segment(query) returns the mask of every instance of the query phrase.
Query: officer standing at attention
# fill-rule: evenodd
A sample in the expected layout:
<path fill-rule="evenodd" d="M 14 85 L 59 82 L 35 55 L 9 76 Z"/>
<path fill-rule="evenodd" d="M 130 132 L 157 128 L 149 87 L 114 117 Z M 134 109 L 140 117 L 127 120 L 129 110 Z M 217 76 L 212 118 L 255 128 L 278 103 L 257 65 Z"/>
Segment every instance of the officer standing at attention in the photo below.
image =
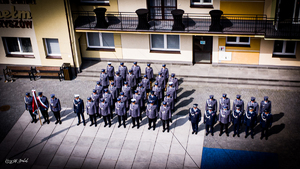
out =
<path fill-rule="evenodd" d="M 81 121 L 80 120 L 80 115 L 82 118 L 82 120 L 85 127 L 84 109 L 84 105 L 83 100 L 79 98 L 79 94 L 76 94 L 74 95 L 75 99 L 73 101 L 73 107 L 74 113 L 76 113 L 78 118 L 78 122 L 77 126 L 80 125 Z"/>
<path fill-rule="evenodd" d="M 136 126 L 135 122 L 137 122 L 137 128 L 138 130 L 140 126 L 139 119 L 141 117 L 140 108 L 138 104 L 136 104 L 136 100 L 135 99 L 131 99 L 132 104 L 131 102 L 129 110 L 129 114 L 132 118 L 132 122 L 133 124 L 132 128 L 134 128 Z"/>
<path fill-rule="evenodd" d="M 155 82 L 155 86 L 153 86 L 152 91 L 154 91 L 154 93 L 157 97 L 158 101 L 158 105 L 162 104 L 161 103 L 161 100 L 164 98 L 162 96 L 164 95 L 161 93 L 165 91 L 161 91 L 163 90 L 159 87 L 157 82 Z"/>
<path fill-rule="evenodd" d="M 110 82 L 114 80 L 114 68 L 111 64 L 111 62 L 108 62 L 107 69 L 106 69 L 108 76 Z"/>
<path fill-rule="evenodd" d="M 24 100 L 25 104 L 25 108 L 28 112 L 29 110 L 30 116 L 31 114 L 32 119 L 31 123 L 35 122 L 35 123 L 37 122 L 36 115 L 33 113 L 32 106 L 33 99 L 29 92 L 28 91 L 25 95 Z"/>
<path fill-rule="evenodd" d="M 133 93 L 135 88 L 136 88 L 136 79 L 134 75 L 132 73 L 134 72 L 131 70 L 129 70 L 129 74 L 127 74 L 126 81 L 128 82 L 128 86 L 132 87 L 131 88 L 131 92 Z"/>
<path fill-rule="evenodd" d="M 102 72 L 100 75 L 100 82 L 103 87 L 103 88 L 107 88 L 109 84 L 109 80 L 108 76 L 105 72 L 105 69 L 102 69 L 101 73 Z"/>
<path fill-rule="evenodd" d="M 229 107 L 230 107 L 230 100 L 231 99 L 227 98 L 227 94 L 225 93 L 224 92 L 221 99 L 220 97 L 219 106 L 219 112 L 220 112 L 222 108 L 226 105 Z"/>
<path fill-rule="evenodd" d="M 104 126 L 105 128 L 107 125 L 107 121 L 109 125 L 110 128 L 111 126 L 111 120 L 110 118 L 111 114 L 111 110 L 109 104 L 105 101 L 106 100 L 102 98 L 100 101 L 99 107 L 99 111 L 100 117 L 102 114 L 105 125 Z"/>
<path fill-rule="evenodd" d="M 213 136 L 214 134 L 213 129 L 214 131 L 214 126 L 215 122 L 216 112 L 214 111 L 212 111 L 212 107 L 208 107 L 208 109 L 209 110 L 205 111 L 204 118 L 204 123 L 206 126 L 206 137 L 209 133 L 209 127 L 210 129 L 211 135 Z"/>
<path fill-rule="evenodd" d="M 124 85 L 122 88 L 122 92 L 124 92 L 124 94 L 129 100 L 132 96 L 132 92 L 131 89 L 128 85 L 128 82 L 126 81 L 125 80 Z"/>
<path fill-rule="evenodd" d="M 172 114 L 171 109 L 168 105 L 167 107 L 167 102 L 163 102 L 163 105 L 160 107 L 159 116 L 162 121 L 163 125 L 163 132 L 165 132 L 166 128 L 168 133 L 169 131 L 169 122 L 173 123 L 172 122 Z M 164 126 L 167 125 L 167 127 Z"/>
<path fill-rule="evenodd" d="M 110 109 L 111 110 L 113 103 L 112 95 L 108 92 L 108 89 L 104 89 L 105 94 L 104 92 L 102 99 L 103 98 L 110 108 Z M 113 118 L 113 116 L 112 111 L 110 111 L 111 115 L 111 118 Z"/>
<path fill-rule="evenodd" d="M 50 103 L 50 108 L 54 115 L 56 119 L 56 120 L 55 124 L 60 123 L 60 124 L 62 123 L 61 120 L 61 114 L 60 116 L 61 106 L 60 101 L 59 99 L 55 97 L 55 94 L 51 94 Z"/>
<path fill-rule="evenodd" d="M 194 104 L 193 107 L 194 108 L 190 108 L 189 115 L 189 121 L 191 121 L 192 127 L 192 131 L 193 129 L 192 134 L 195 134 L 193 133 L 197 134 L 198 132 L 198 124 L 201 120 L 201 110 L 197 108 L 198 104 Z"/>
<path fill-rule="evenodd" d="M 95 89 L 97 92 L 97 93 L 99 96 L 101 98 L 103 94 L 103 87 L 100 82 L 101 81 L 97 81 L 97 83 L 95 87 Z"/>
<path fill-rule="evenodd" d="M 231 121 L 231 111 L 229 110 L 227 105 L 226 104 L 220 112 L 219 115 L 220 128 L 220 132 L 219 136 L 221 136 L 223 132 L 224 124 L 225 126 L 225 132 L 227 136 L 229 136 L 228 127 L 228 126 Z"/>
<path fill-rule="evenodd" d="M 214 95 L 210 95 L 209 97 L 210 98 L 206 100 L 205 110 L 207 111 L 208 109 L 208 107 L 212 107 L 212 111 L 218 112 L 217 111 L 217 100 L 214 99 Z"/>
<path fill-rule="evenodd" d="M 241 95 L 236 95 L 236 99 L 233 101 L 233 105 L 232 110 L 235 111 L 238 104 L 240 107 L 240 109 L 243 114 L 245 109 L 244 108 L 244 102 L 241 98 Z"/>
<path fill-rule="evenodd" d="M 99 105 L 100 95 L 98 94 L 96 89 L 93 89 L 91 96 L 92 101 L 95 103 L 96 108 L 96 113 L 97 111 L 96 116 L 98 114 L 98 110 L 97 109 L 99 109 Z"/>
<path fill-rule="evenodd" d="M 97 113 L 96 108 L 96 102 L 93 101 L 91 97 L 89 97 L 87 98 L 86 109 L 87 115 L 89 115 L 91 123 L 90 125 L 91 127 L 94 123 L 96 128 L 97 127 L 96 116 Z"/>
<path fill-rule="evenodd" d="M 147 76 L 150 81 L 150 83 L 153 79 L 153 68 L 149 66 L 151 66 L 151 64 L 147 64 L 147 67 L 145 69 L 145 75 L 147 75 Z"/>
<path fill-rule="evenodd" d="M 170 106 L 172 113 L 174 110 L 174 101 L 173 96 L 172 98 L 169 92 L 165 97 L 163 101 L 167 102 L 167 105 Z"/>
<path fill-rule="evenodd" d="M 161 72 L 159 72 L 157 77 L 156 78 L 156 83 L 158 83 L 158 85 L 164 93 L 165 89 L 166 86 L 164 77 L 163 77 Z"/>
<path fill-rule="evenodd" d="M 261 114 L 266 110 L 268 110 L 269 113 L 271 113 L 271 101 L 268 100 L 268 96 L 264 96 L 264 100 L 262 102 L 261 100 L 260 109 L 260 114 Z"/>
<path fill-rule="evenodd" d="M 139 93 L 138 90 L 135 90 L 135 93 L 132 98 L 136 100 L 135 103 L 139 105 L 140 109 L 141 111 L 143 106 L 143 101 L 142 97 Z"/>
<path fill-rule="evenodd" d="M 260 139 L 263 139 L 264 136 L 267 141 L 268 139 L 268 131 L 269 129 L 272 125 L 273 119 L 273 115 L 269 113 L 268 109 L 266 109 L 265 108 L 264 113 L 262 113 L 260 117 L 261 117 L 260 122 L 261 127 L 262 131 L 261 130 L 261 135 Z"/>
<path fill-rule="evenodd" d="M 142 96 L 142 98 L 143 106 L 141 107 L 143 112 L 145 105 L 145 104 L 147 97 L 146 91 L 145 88 L 144 88 L 142 83 L 139 83 L 137 89 L 135 90 L 138 90 L 140 95 Z"/>
<path fill-rule="evenodd" d="M 120 75 L 119 71 L 117 71 L 115 76 L 114 79 L 114 83 L 117 89 L 117 93 L 118 95 L 121 91 L 123 84 L 123 79 Z"/>
<path fill-rule="evenodd" d="M 123 79 L 123 81 L 126 81 L 127 69 L 127 67 L 123 64 L 125 63 L 121 62 L 119 67 L 118 70 L 119 71 L 121 76 Z"/>
<path fill-rule="evenodd" d="M 167 92 L 166 93 L 171 95 L 174 99 L 176 102 L 177 98 L 177 93 L 175 87 L 173 86 L 173 82 L 169 82 L 169 87 L 167 88 Z"/>
<path fill-rule="evenodd" d="M 47 122 L 48 125 L 50 122 L 48 112 L 49 104 L 48 100 L 46 96 L 45 95 L 44 97 L 42 92 L 39 92 L 38 95 L 39 105 L 42 115 L 44 119 L 44 120 L 43 124 Z"/>
<path fill-rule="evenodd" d="M 174 88 L 175 86 L 176 92 L 178 89 L 178 79 L 176 78 L 174 73 L 172 73 L 170 78 L 169 81 L 169 82 L 173 82 Z"/>
<path fill-rule="evenodd" d="M 240 137 L 239 132 L 240 127 L 243 123 L 243 114 L 240 109 L 240 106 L 239 105 L 237 106 L 235 111 L 233 111 L 232 116 L 232 121 L 234 133 L 233 136 L 234 138 L 237 134 L 238 137 Z"/>
<path fill-rule="evenodd" d="M 126 108 L 124 102 L 121 102 L 121 98 L 118 98 L 116 103 L 115 104 L 115 112 L 118 116 L 118 123 L 119 121 L 118 129 L 121 125 L 121 120 L 122 118 L 124 128 L 126 128 L 126 124 L 125 121 L 127 118 Z"/>
<path fill-rule="evenodd" d="M 257 102 L 255 101 L 255 97 L 251 97 L 251 101 L 247 103 L 247 111 L 249 111 L 249 107 L 252 106 L 254 110 L 254 111 L 258 113 L 259 111 L 259 106 Z"/>
<path fill-rule="evenodd" d="M 118 95 L 116 85 L 115 87 L 114 82 L 111 82 L 111 85 L 109 87 L 109 92 L 111 93 L 113 102 L 112 101 L 112 106 L 113 108 L 115 104 L 113 104 L 117 101 Z"/>
<path fill-rule="evenodd" d="M 253 107 L 251 106 L 250 105 L 249 110 L 248 112 L 247 110 L 244 116 L 244 122 L 246 126 L 245 133 L 246 133 L 245 138 L 247 138 L 249 131 L 249 127 L 250 129 L 251 138 L 254 139 L 254 135 L 253 130 L 256 125 L 257 121 L 257 113 L 255 112 L 254 111 Z"/>
<path fill-rule="evenodd" d="M 123 92 L 121 92 L 119 97 L 121 100 L 121 102 L 123 102 L 125 106 L 126 110 L 127 112 L 129 108 L 129 98 L 123 94 L 125 93 Z M 127 116 L 126 117 L 127 119 Z"/>
<path fill-rule="evenodd" d="M 151 89 L 150 82 L 150 81 L 147 77 L 147 75 L 144 75 L 144 80 L 143 78 L 142 83 L 146 90 L 147 96 L 148 96 Z"/>
<path fill-rule="evenodd" d="M 153 104 L 155 103 L 153 101 L 152 99 L 149 103 L 148 105 L 147 103 L 146 114 L 147 118 L 148 116 L 148 123 L 149 125 L 148 130 L 152 129 L 151 128 L 151 124 L 153 123 L 153 129 L 154 131 L 156 127 L 156 123 L 158 115 L 159 115 L 157 110 L 157 106 Z"/>
<path fill-rule="evenodd" d="M 137 65 L 137 62 L 134 62 L 132 67 L 131 70 L 133 71 L 133 75 L 135 76 L 137 83 L 140 81 L 141 75 L 141 70 L 140 66 Z"/>
<path fill-rule="evenodd" d="M 169 76 L 169 72 L 167 67 L 166 69 L 166 64 L 163 64 L 161 70 L 163 76 L 165 80 L 165 84 L 167 84 Z"/>
<path fill-rule="evenodd" d="M 149 92 L 151 93 L 148 98 L 148 102 L 150 102 L 152 100 L 155 106 L 156 105 L 157 106 L 157 110 L 158 110 L 160 105 L 158 103 L 158 98 L 154 95 L 154 91 Z"/>

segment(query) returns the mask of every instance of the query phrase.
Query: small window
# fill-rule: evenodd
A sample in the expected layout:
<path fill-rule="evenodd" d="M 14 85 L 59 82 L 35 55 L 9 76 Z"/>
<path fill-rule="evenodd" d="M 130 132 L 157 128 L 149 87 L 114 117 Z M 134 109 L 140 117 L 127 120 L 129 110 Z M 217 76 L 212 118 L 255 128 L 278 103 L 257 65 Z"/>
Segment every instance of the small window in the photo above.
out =
<path fill-rule="evenodd" d="M 115 48 L 114 43 L 114 37 L 113 33 L 100 33 L 88 32 L 87 34 L 87 38 L 88 48 L 104 48 L 113 49 Z"/>
<path fill-rule="evenodd" d="M 213 5 L 213 0 L 191 0 L 191 4 L 194 5 Z"/>
<path fill-rule="evenodd" d="M 4 37 L 3 40 L 5 47 L 7 55 L 34 55 L 33 54 L 32 46 L 30 38 L 26 38 L 12 37 Z M 25 57 L 27 56 L 23 56 Z"/>
<path fill-rule="evenodd" d="M 280 56 L 287 57 L 295 57 L 296 51 L 296 44 L 298 44 L 294 41 L 275 41 L 274 45 L 273 56 L 276 57 L 282 57 Z"/>
<path fill-rule="evenodd" d="M 151 50 L 155 50 L 178 51 L 180 50 L 180 44 L 179 35 L 169 35 L 163 34 L 165 35 L 152 34 L 151 37 Z"/>
<path fill-rule="evenodd" d="M 293 16 L 294 20 L 293 18 L 293 23 L 298 24 L 300 24 L 300 0 L 295 0 L 294 11 Z"/>
<path fill-rule="evenodd" d="M 226 45 L 229 46 L 250 46 L 250 37 L 227 37 L 226 40 Z"/>
<path fill-rule="evenodd" d="M 80 2 L 85 3 L 98 3 L 109 4 L 109 0 L 80 0 Z"/>
<path fill-rule="evenodd" d="M 61 58 L 61 54 L 59 44 L 58 39 L 46 38 L 48 39 L 45 39 L 46 50 L 47 52 L 47 57 L 52 58 Z"/>

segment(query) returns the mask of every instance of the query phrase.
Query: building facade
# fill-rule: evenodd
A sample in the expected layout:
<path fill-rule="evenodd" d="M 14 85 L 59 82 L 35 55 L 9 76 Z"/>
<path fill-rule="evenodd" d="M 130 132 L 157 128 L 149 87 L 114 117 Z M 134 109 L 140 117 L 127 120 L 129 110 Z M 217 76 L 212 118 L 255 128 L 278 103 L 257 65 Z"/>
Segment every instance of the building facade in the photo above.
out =
<path fill-rule="evenodd" d="M 300 0 L 285 1 L 281 0 L 144 0 L 55 0 L 51 1 L 35 0 L 28 4 L 14 4 L 15 0 L 1 0 L 10 3 L 1 5 L 0 34 L 2 40 L 0 44 L 0 58 L 1 64 L 25 64 L 51 66 L 58 66 L 64 63 L 69 63 L 78 70 L 85 60 L 120 61 L 129 61 L 190 64 L 239 64 L 277 66 L 300 66 Z M 10 27 L 9 20 L 18 20 L 32 23 L 31 27 L 27 25 L 23 28 Z M 28 43 L 30 37 L 31 49 L 23 49 L 22 43 Z M 20 47 L 17 51 L 17 43 Z"/>

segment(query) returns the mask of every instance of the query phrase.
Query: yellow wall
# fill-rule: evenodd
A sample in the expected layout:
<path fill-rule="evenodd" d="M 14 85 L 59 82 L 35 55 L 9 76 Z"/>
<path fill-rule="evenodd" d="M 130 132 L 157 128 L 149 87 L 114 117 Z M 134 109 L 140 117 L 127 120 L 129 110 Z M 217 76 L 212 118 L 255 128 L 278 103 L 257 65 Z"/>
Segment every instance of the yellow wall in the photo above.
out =
<path fill-rule="evenodd" d="M 73 66 L 72 52 L 71 49 L 68 28 L 68 26 L 64 4 L 64 0 L 53 0 L 49 1 L 41 0 L 36 0 L 36 5 L 30 5 L 31 13 L 32 11 L 33 24 L 35 28 L 35 32 L 40 55 L 41 59 L 41 64 L 45 66 L 60 66 L 64 63 L 69 63 Z M 62 59 L 46 59 L 46 52 L 44 43 L 43 38 L 57 38 L 59 42 L 60 50 Z"/>
<path fill-rule="evenodd" d="M 220 0 L 213 0 L 213 8 L 192 8 L 190 7 L 191 1 L 189 0 L 177 0 L 177 7 L 178 9 L 182 9 L 186 12 L 184 13 L 203 13 L 201 14 L 205 13 L 208 14 L 210 10 L 220 9 Z"/>
<path fill-rule="evenodd" d="M 274 44 L 274 41 L 272 40 L 267 40 L 261 39 L 261 47 L 259 59 L 259 64 L 262 65 L 270 65 L 289 66 L 300 66 L 300 42 L 297 42 L 296 54 L 296 58 L 273 58 L 272 56 Z"/>
<path fill-rule="evenodd" d="M 224 14 L 264 14 L 264 1 L 257 1 L 249 2 L 249 0 L 245 1 L 241 0 L 235 1 L 221 1 L 220 4 L 220 10 L 222 10 Z"/>
<path fill-rule="evenodd" d="M 142 8 L 147 8 L 147 0 L 118 0 L 118 4 L 119 12 L 135 12 L 137 9 Z"/>
<path fill-rule="evenodd" d="M 81 45 L 81 49 L 82 57 L 85 58 L 104 58 L 121 59 L 122 57 L 122 50 L 121 39 L 121 35 L 119 34 L 114 34 L 114 38 L 115 50 L 114 52 L 110 51 L 99 51 L 87 50 L 87 46 L 86 33 L 82 33 L 80 39 Z"/>
<path fill-rule="evenodd" d="M 231 61 L 220 61 L 220 63 L 224 63 L 243 64 L 258 64 L 259 62 L 260 41 L 262 39 L 258 38 L 250 38 L 250 47 L 237 47 L 227 46 L 226 45 L 226 38 L 224 37 L 219 37 L 219 46 L 225 46 L 226 47 L 225 52 L 232 52 L 232 54 Z"/>
<path fill-rule="evenodd" d="M 78 3 L 72 3 L 72 11 L 91 11 L 91 12 L 95 9 L 101 7 L 106 8 L 107 10 L 107 12 L 118 12 L 118 0 L 109 0 L 109 2 L 110 6 L 96 6 L 95 4 L 95 6 L 91 4 L 85 5 Z"/>

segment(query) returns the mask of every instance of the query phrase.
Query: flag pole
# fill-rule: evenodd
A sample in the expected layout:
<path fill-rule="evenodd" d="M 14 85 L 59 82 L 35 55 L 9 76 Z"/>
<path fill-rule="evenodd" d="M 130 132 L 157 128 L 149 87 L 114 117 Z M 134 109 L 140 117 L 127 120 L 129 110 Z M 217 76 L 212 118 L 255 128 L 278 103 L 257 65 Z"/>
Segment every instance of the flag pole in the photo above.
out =
<path fill-rule="evenodd" d="M 37 103 L 36 97 L 36 93 L 34 89 L 32 90 L 34 95 L 34 100 L 37 107 L 37 110 L 36 110 L 38 114 L 40 123 L 42 127 L 42 124 L 39 111 L 39 107 Z"/>
<path fill-rule="evenodd" d="M 39 120 L 42 127 L 41 117 L 40 119 L 39 107 L 37 110 L 39 116 Z"/>

